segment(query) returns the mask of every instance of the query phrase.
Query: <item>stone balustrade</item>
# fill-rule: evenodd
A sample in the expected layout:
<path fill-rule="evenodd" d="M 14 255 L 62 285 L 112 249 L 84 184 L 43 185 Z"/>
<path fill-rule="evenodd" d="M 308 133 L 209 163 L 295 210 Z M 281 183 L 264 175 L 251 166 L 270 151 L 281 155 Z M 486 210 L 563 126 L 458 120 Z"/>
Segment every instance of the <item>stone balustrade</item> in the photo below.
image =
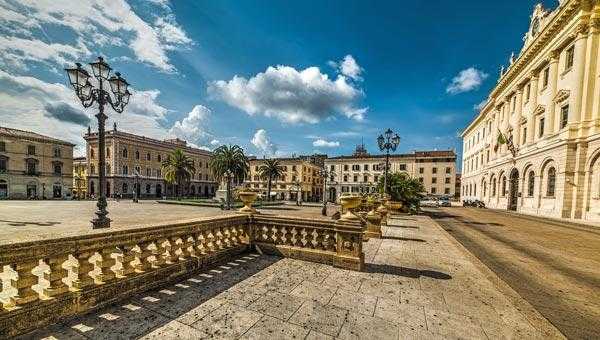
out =
<path fill-rule="evenodd" d="M 0 246 L 0 265 L 3 271 L 0 277 L 2 281 L 0 320 L 0 338 L 21 334 L 39 327 L 56 322 L 63 318 L 102 307 L 137 293 L 171 283 L 191 275 L 204 267 L 227 260 L 232 256 L 248 251 L 253 246 L 259 251 L 324 263 L 355 270 L 362 270 L 364 259 L 362 248 L 362 229 L 361 224 L 259 215 L 235 215 L 224 217 L 216 217 L 199 221 L 99 233 L 90 235 L 4 245 Z"/>

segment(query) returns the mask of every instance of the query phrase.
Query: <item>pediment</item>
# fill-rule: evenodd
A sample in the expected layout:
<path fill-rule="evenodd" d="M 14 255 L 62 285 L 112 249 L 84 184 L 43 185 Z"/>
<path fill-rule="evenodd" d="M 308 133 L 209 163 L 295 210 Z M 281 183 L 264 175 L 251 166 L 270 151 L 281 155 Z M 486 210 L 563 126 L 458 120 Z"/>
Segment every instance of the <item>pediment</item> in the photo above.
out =
<path fill-rule="evenodd" d="M 543 105 L 538 105 L 535 109 L 533 113 L 535 115 L 541 114 L 541 113 L 545 112 L 545 106 Z"/>
<path fill-rule="evenodd" d="M 571 91 L 562 89 L 558 91 L 553 100 L 554 100 L 555 103 L 559 103 L 569 98 L 570 92 Z"/>

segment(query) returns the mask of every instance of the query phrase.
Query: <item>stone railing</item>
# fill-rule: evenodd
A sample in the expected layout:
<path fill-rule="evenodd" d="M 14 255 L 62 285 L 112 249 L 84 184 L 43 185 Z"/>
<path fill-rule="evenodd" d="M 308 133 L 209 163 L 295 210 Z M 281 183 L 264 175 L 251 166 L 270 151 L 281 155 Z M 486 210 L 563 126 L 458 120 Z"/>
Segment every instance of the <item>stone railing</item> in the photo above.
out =
<path fill-rule="evenodd" d="M 240 215 L 217 217 L 200 221 L 124 230 L 80 236 L 5 245 L 0 246 L 0 265 L 3 271 L 0 277 L 2 281 L 0 320 L 0 338 L 18 335 L 73 315 L 102 307 L 140 292 L 168 284 L 194 274 L 200 269 L 213 264 L 226 261 L 231 257 L 256 247 L 258 251 L 325 263 L 349 269 L 362 270 L 364 260 L 362 249 L 362 229 L 360 225 L 350 223 L 268 216 Z"/>

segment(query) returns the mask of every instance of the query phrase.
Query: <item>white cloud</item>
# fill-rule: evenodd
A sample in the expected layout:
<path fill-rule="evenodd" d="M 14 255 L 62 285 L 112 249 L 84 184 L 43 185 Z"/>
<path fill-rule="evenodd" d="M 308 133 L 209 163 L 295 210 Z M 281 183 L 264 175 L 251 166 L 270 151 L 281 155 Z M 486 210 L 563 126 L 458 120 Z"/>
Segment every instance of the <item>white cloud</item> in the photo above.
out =
<path fill-rule="evenodd" d="M 275 67 L 268 67 L 266 71 L 258 74 L 248 79 L 237 75 L 228 81 L 221 80 L 209 83 L 208 92 L 213 99 L 218 99 L 244 111 L 250 115 L 263 114 L 268 117 L 274 117 L 285 123 L 316 123 L 340 113 L 349 118 L 360 121 L 364 119 L 367 108 L 355 108 L 356 101 L 364 95 L 361 89 L 356 87 L 345 75 L 339 75 L 335 80 L 329 79 L 327 74 L 322 74 L 318 67 L 310 67 L 299 71 L 292 67 L 279 65 Z"/>
<path fill-rule="evenodd" d="M 182 121 L 176 121 L 169 131 L 170 134 L 192 143 L 197 143 L 206 141 L 210 135 L 210 134 L 205 131 L 208 119 L 211 113 L 211 110 L 201 105 L 196 105 L 187 115 Z"/>
<path fill-rule="evenodd" d="M 362 135 L 358 132 L 354 131 L 338 131 L 340 132 L 335 132 L 330 135 L 334 137 L 345 138 L 352 137 L 356 137 Z"/>
<path fill-rule="evenodd" d="M 325 147 L 329 148 L 338 147 L 340 146 L 340 143 L 337 141 L 327 141 L 323 139 L 316 139 L 318 140 L 314 140 L 312 144 L 315 147 Z"/>
<path fill-rule="evenodd" d="M 214 146 L 218 146 L 222 144 L 221 143 L 219 140 L 215 139 L 214 139 L 210 141 L 210 145 Z"/>
<path fill-rule="evenodd" d="M 24 68 L 24 61 L 47 62 L 56 62 L 63 66 L 77 57 L 90 55 L 90 50 L 96 50 L 97 45 L 107 45 L 128 46 L 139 61 L 149 64 L 165 72 L 175 71 L 165 51 L 192 43 L 183 30 L 177 24 L 171 14 L 167 15 L 166 19 L 156 20 L 153 26 L 137 15 L 125 0 L 81 0 L 75 1 L 41 0 L 23 0 L 16 4 L 12 2 L 0 2 L 0 21 L 5 26 L 11 26 L 12 30 L 5 30 L 4 39 L 0 44 L 3 48 L 0 61 L 5 66 L 10 66 Z M 51 44 L 43 41 L 50 39 L 47 34 L 47 29 L 57 27 L 72 31 L 76 38 L 68 44 Z M 162 12 L 171 13 L 167 3 L 163 2 Z M 165 13 L 155 13 L 160 15 Z"/>
<path fill-rule="evenodd" d="M 268 137 L 267 133 L 264 129 L 260 129 L 255 132 L 251 142 L 263 155 L 267 156 L 271 156 L 277 154 L 277 146 L 271 142 L 269 137 Z"/>
<path fill-rule="evenodd" d="M 483 82 L 489 75 L 473 67 L 470 68 L 460 71 L 458 75 L 453 78 L 451 82 L 447 87 L 446 92 L 452 94 L 457 94 L 474 90 L 478 89 Z"/>
<path fill-rule="evenodd" d="M 483 100 L 483 101 L 479 103 L 474 105 L 474 110 L 478 112 L 482 110 L 486 104 L 487 103 L 487 99 Z"/>
<path fill-rule="evenodd" d="M 342 60 L 338 62 L 332 61 L 328 61 L 328 65 L 336 69 L 341 74 L 350 78 L 354 80 L 362 81 L 361 73 L 365 70 L 361 67 L 360 67 L 352 55 L 346 55 Z"/>

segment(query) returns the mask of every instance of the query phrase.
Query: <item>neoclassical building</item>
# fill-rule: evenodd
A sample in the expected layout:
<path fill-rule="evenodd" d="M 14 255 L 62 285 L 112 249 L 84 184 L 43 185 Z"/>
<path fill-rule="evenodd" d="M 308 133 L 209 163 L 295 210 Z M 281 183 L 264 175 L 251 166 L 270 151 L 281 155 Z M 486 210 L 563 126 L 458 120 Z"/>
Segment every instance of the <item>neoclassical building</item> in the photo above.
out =
<path fill-rule="evenodd" d="M 284 158 L 276 158 L 284 170 L 283 178 L 276 179 L 272 183 L 271 193 L 276 199 L 297 201 L 300 193 L 300 201 L 318 202 L 322 200 L 323 184 L 323 180 L 320 173 L 325 155 L 315 155 L 313 156 L 303 156 Z M 261 177 L 259 172 L 260 166 L 264 163 L 264 159 L 254 158 L 249 159 L 250 171 L 245 182 L 250 187 L 259 190 L 266 195 L 267 189 L 267 180 Z"/>
<path fill-rule="evenodd" d="M 336 201 L 342 193 L 368 193 L 375 192 L 378 181 L 384 173 L 385 155 L 380 154 L 374 155 L 369 154 L 363 145 L 358 145 L 353 155 L 333 157 L 325 160 L 325 167 L 329 170 L 330 176 L 328 183 L 328 201 Z M 390 173 L 404 172 L 417 179 L 422 183 L 428 195 L 453 197 L 455 193 L 456 171 L 456 153 L 450 149 L 441 151 L 416 151 L 406 154 L 390 154 Z"/>
<path fill-rule="evenodd" d="M 547 216 L 593 220 L 600 220 L 600 0 L 562 0 L 556 9 L 550 11 L 537 4 L 532 12 L 530 27 L 524 38 L 524 44 L 517 56 L 511 56 L 507 70 L 502 69 L 498 81 L 480 112 L 462 133 L 463 143 L 462 185 L 461 192 L 463 199 L 478 198 L 485 202 L 488 207 L 514 210 L 525 213 Z M 500 133 L 506 138 L 498 138 Z"/>
<path fill-rule="evenodd" d="M 182 188 L 181 193 L 187 196 L 200 197 L 213 197 L 217 186 L 209 169 L 209 163 L 212 153 L 207 151 L 191 147 L 184 140 L 176 139 L 158 140 L 121 131 L 114 125 L 113 129 L 106 131 L 106 190 L 107 197 L 113 197 L 118 194 L 124 197 L 132 197 L 137 186 L 138 196 L 142 198 L 156 198 L 175 195 L 175 188 L 164 181 L 161 167 L 163 160 L 176 149 L 180 149 L 193 160 L 196 171 L 188 187 Z M 84 137 L 87 143 L 86 151 L 87 175 L 87 196 L 93 196 L 98 194 L 98 135 L 89 131 Z"/>
<path fill-rule="evenodd" d="M 0 199 L 67 199 L 71 197 L 73 180 L 72 170 L 74 145 L 68 142 L 32 132 L 4 127 L 0 127 Z"/>

